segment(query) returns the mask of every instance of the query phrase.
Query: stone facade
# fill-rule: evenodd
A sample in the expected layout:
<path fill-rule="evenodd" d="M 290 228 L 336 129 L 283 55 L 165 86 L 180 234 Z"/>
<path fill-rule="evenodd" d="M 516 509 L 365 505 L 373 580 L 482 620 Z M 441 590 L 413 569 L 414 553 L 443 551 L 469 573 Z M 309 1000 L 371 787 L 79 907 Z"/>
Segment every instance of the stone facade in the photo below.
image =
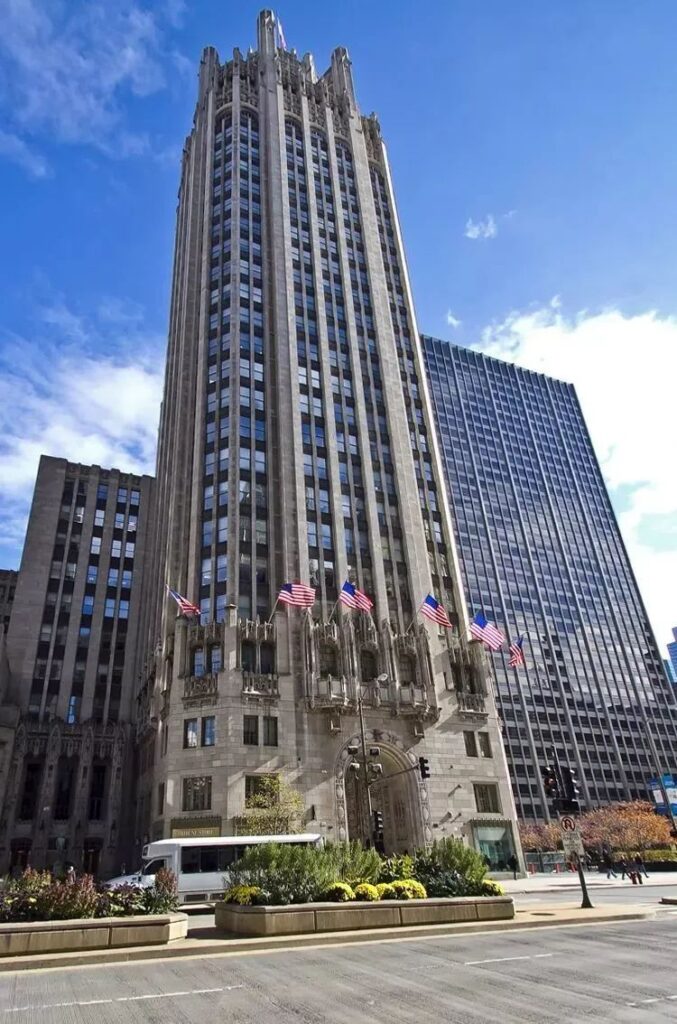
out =
<path fill-rule="evenodd" d="M 278 48 L 273 14 L 264 10 L 258 20 L 258 50 L 222 64 L 213 48 L 203 51 L 194 126 L 184 148 L 178 211 L 167 367 L 158 452 L 157 519 L 143 604 L 145 647 L 136 723 L 140 770 L 135 842 L 176 834 L 230 834 L 262 774 L 279 773 L 300 790 L 306 801 L 307 826 L 332 838 L 369 837 L 365 792 L 350 766 L 361 743 L 360 707 L 367 746 L 378 746 L 383 775 L 370 789 L 372 807 L 384 813 L 384 848 L 406 850 L 444 834 L 463 835 L 502 862 L 514 848 L 514 811 L 484 652 L 469 641 L 450 519 L 388 163 L 377 120 L 358 111 L 347 52 L 338 48 L 325 75 L 317 76 L 312 58 Z M 275 604 L 280 585 L 288 581 L 311 582 L 318 598 L 309 612 Z M 416 613 L 429 591 L 447 608 L 454 628 L 441 631 Z M 347 578 L 373 598 L 372 613 L 348 610 L 336 600 Z M 165 594 L 166 583 L 200 606 L 200 618 L 188 623 Z M 484 732 L 484 760 L 471 756 L 463 733 Z M 430 778 L 420 777 L 418 757 L 429 759 Z"/>
<path fill-rule="evenodd" d="M 40 462 L 7 641 L 7 675 L 0 696 L 0 873 L 29 864 L 37 868 L 71 862 L 79 869 L 110 877 L 127 857 L 132 802 L 123 798 L 133 787 L 134 755 L 131 727 L 138 618 L 147 524 L 152 494 L 152 479 L 42 456 Z"/>
<path fill-rule="evenodd" d="M 16 585 L 18 574 L 16 570 L 4 569 L 0 569 L 0 631 L 6 634 L 8 630 L 11 610 L 15 594 Z"/>

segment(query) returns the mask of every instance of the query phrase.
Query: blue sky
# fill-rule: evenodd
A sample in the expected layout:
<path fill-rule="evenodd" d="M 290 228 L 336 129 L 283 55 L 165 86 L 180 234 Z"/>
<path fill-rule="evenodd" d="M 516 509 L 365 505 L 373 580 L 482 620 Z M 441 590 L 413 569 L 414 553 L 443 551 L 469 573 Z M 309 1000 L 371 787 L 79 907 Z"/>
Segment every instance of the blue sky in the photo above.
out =
<path fill-rule="evenodd" d="M 677 474 L 668 470 L 677 435 L 670 378 L 677 374 L 677 301 L 675 290 L 677 146 L 675 142 L 677 8 L 671 0 L 642 3 L 625 0 L 464 0 L 325 4 L 292 0 L 279 10 L 289 46 L 313 53 L 322 71 L 334 45 L 348 46 L 363 112 L 377 111 L 389 149 L 420 325 L 424 331 L 475 345 L 576 382 L 660 640 L 677 619 Z M 167 314 L 180 149 L 193 115 L 196 68 L 202 46 L 213 43 L 223 58 L 254 43 L 258 4 L 202 0 L 6 0 L 0 9 L 0 379 L 3 437 L 0 453 L 0 562 L 17 564 L 25 514 L 38 451 L 141 468 L 150 468 Z M 78 382 L 66 402 L 58 400 L 58 387 L 74 375 Z"/>

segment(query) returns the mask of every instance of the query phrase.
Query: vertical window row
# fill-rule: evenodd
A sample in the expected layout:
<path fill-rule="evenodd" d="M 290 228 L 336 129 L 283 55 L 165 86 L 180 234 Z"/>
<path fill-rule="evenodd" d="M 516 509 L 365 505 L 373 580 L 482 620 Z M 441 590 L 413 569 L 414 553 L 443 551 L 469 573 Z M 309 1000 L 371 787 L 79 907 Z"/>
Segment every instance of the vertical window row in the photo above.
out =
<path fill-rule="evenodd" d="M 383 261 L 389 296 L 391 319 L 397 347 L 402 385 L 407 399 L 410 440 L 415 462 L 434 590 L 445 596 L 446 603 L 453 608 L 453 589 L 447 562 L 447 553 L 442 530 L 442 517 L 438 507 L 437 485 L 435 480 L 423 406 L 422 392 L 415 363 L 410 320 L 406 299 L 404 278 L 400 264 L 394 221 L 384 177 L 379 168 L 371 167 L 371 180 Z"/>
<path fill-rule="evenodd" d="M 287 170 L 292 248 L 297 350 L 306 500 L 307 541 L 311 583 L 319 590 L 321 598 L 331 605 L 336 598 L 336 587 L 333 520 L 331 510 L 326 425 L 327 397 L 324 393 L 319 349 L 316 284 L 313 272 L 308 199 L 308 177 L 302 129 L 294 120 L 288 119 L 285 126 Z M 329 259 L 329 247 L 333 249 L 333 259 L 337 262 L 335 213 L 330 193 L 318 208 L 321 257 L 324 265 Z M 345 321 L 340 277 L 338 273 L 329 294 L 325 294 L 328 331 L 335 335 L 339 322 L 345 334 Z M 322 175 L 322 163 L 328 177 L 328 159 L 317 132 L 313 137 L 312 165 L 316 175 Z"/>

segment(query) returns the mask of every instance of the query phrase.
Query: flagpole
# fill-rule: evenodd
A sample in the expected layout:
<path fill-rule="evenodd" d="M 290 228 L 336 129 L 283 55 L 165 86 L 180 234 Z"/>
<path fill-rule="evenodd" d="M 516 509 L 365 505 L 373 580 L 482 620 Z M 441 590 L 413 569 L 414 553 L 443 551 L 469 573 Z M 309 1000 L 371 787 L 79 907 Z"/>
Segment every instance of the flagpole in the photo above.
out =
<path fill-rule="evenodd" d="M 267 624 L 270 624 L 276 611 L 277 606 L 279 602 L 279 595 L 275 602 L 272 609 L 269 620 L 267 620 Z"/>
<path fill-rule="evenodd" d="M 418 615 L 420 612 L 422 601 L 421 604 L 418 608 L 414 616 L 406 630 L 404 635 L 406 635 L 410 630 L 415 623 Z"/>
<path fill-rule="evenodd" d="M 327 621 L 330 622 L 339 603 L 338 597 L 331 611 Z"/>

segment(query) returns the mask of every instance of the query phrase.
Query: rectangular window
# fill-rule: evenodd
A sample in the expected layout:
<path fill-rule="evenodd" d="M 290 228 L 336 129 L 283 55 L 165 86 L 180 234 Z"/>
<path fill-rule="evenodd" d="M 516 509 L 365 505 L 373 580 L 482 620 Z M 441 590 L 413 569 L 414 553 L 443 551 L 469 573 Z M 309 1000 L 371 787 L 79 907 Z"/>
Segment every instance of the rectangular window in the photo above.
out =
<path fill-rule="evenodd" d="M 278 718 L 273 716 L 263 716 L 263 746 L 278 746 Z"/>
<path fill-rule="evenodd" d="M 122 549 L 122 542 L 119 540 L 113 540 L 111 547 L 111 558 L 120 558 Z"/>
<path fill-rule="evenodd" d="M 243 715 L 243 745 L 258 745 L 258 716 L 250 715 Z"/>
<path fill-rule="evenodd" d="M 182 811 L 203 811 L 211 809 L 211 800 L 212 780 L 212 776 L 196 776 L 183 778 Z"/>
<path fill-rule="evenodd" d="M 202 746 L 215 746 L 215 717 L 213 716 L 202 717 L 202 736 L 201 738 Z"/>
<path fill-rule="evenodd" d="M 500 813 L 501 809 L 499 799 L 497 784 L 476 784 L 473 785 L 476 806 L 479 813 Z"/>
<path fill-rule="evenodd" d="M 93 554 L 99 554 L 101 550 L 101 537 L 93 536 L 91 541 L 90 552 Z"/>
<path fill-rule="evenodd" d="M 486 758 L 492 758 L 492 751 L 489 733 L 485 732 L 479 732 L 478 735 L 480 755 Z"/>
<path fill-rule="evenodd" d="M 197 718 L 184 719 L 183 744 L 183 748 L 196 748 L 198 745 L 198 722 Z"/>
<path fill-rule="evenodd" d="M 115 616 L 115 605 L 116 603 L 114 598 L 107 598 L 105 602 L 104 616 L 107 618 L 111 618 Z"/>
<path fill-rule="evenodd" d="M 157 811 L 158 815 L 162 815 L 164 811 L 165 797 L 165 783 L 159 783 L 157 791 Z"/>
<path fill-rule="evenodd" d="M 477 757 L 478 755 L 477 741 L 475 732 L 469 731 L 464 731 L 463 735 L 464 737 L 466 754 L 470 757 Z"/>

